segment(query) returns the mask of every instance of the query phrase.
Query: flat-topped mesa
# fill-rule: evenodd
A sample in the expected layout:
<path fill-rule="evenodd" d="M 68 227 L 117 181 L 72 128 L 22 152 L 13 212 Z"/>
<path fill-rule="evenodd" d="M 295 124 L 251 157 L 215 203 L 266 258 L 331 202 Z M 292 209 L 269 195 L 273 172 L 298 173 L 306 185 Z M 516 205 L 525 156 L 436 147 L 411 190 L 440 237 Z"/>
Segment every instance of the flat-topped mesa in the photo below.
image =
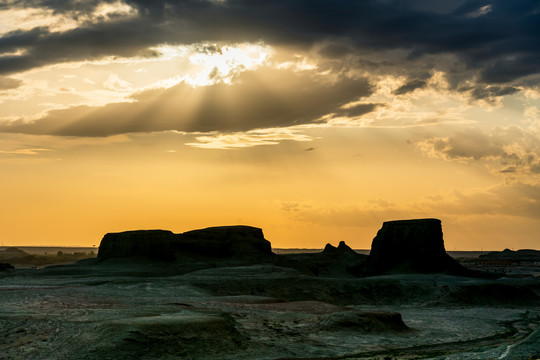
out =
<path fill-rule="evenodd" d="M 389 273 L 459 273 L 467 271 L 446 253 L 444 245 L 441 221 L 437 219 L 416 219 L 412 220 L 385 221 L 373 240 L 370 254 L 367 262 L 365 275 L 373 275 Z"/>
<path fill-rule="evenodd" d="M 175 234 L 167 230 L 135 230 L 116 233 L 107 233 L 101 241 L 98 252 L 98 260 L 102 261 L 111 258 L 146 257 L 161 260 L 169 261 L 174 259 L 173 245 L 172 244 L 175 240 Z"/>
<path fill-rule="evenodd" d="M 262 229 L 249 226 L 222 226 L 220 227 L 213 227 L 185 232 L 179 235 L 180 240 L 177 244 L 179 250 L 183 250 L 203 254 L 214 257 L 230 257 L 268 255 L 272 255 L 271 243 L 264 238 Z"/>
<path fill-rule="evenodd" d="M 273 254 L 271 250 L 271 243 L 265 239 L 261 229 L 248 226 L 222 226 L 190 231 L 180 234 L 175 234 L 170 231 L 162 230 L 140 230 L 106 234 L 100 244 L 97 260 L 101 261 L 112 258 L 142 257 L 166 261 L 171 261 L 183 256 L 189 256 L 215 258 L 236 258 L 255 257 Z"/>

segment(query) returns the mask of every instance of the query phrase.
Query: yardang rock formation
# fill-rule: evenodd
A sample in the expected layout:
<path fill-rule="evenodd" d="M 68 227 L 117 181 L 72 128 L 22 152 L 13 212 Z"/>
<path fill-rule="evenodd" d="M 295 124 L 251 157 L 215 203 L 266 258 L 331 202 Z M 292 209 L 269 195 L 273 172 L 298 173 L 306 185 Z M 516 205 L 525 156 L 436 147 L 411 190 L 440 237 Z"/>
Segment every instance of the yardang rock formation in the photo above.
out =
<path fill-rule="evenodd" d="M 102 240 L 99 249 L 98 260 L 102 261 L 112 258 L 124 258 L 141 257 L 164 261 L 172 261 L 187 256 L 193 258 L 235 258 L 240 259 L 248 257 L 254 259 L 272 255 L 270 242 L 265 239 L 261 229 L 248 226 L 222 226 L 190 231 L 176 235 L 170 231 L 162 230 L 140 230 L 106 234 Z"/>
<path fill-rule="evenodd" d="M 416 219 L 385 222 L 374 239 L 369 257 L 358 254 L 342 241 L 337 248 L 328 244 L 322 253 L 281 255 L 273 254 L 269 240 L 265 240 L 262 229 L 248 226 L 231 226 L 213 227 L 177 234 L 164 230 L 141 230 L 106 234 L 101 243 L 98 255 L 98 263 L 111 259 L 127 258 L 132 259 L 140 258 L 188 265 L 197 263 L 198 268 L 222 266 L 238 266 L 244 264 L 271 263 L 278 266 L 294 268 L 309 275 L 328 276 L 369 276 L 394 273 L 444 273 L 456 275 L 477 276 L 462 266 L 445 252 L 441 221 L 437 219 Z"/>
<path fill-rule="evenodd" d="M 416 219 L 410 220 L 386 221 L 373 240 L 371 250 L 366 265 L 365 276 L 393 273 L 448 273 L 458 275 L 463 275 L 469 272 L 445 252 L 441 221 L 437 219 Z"/>

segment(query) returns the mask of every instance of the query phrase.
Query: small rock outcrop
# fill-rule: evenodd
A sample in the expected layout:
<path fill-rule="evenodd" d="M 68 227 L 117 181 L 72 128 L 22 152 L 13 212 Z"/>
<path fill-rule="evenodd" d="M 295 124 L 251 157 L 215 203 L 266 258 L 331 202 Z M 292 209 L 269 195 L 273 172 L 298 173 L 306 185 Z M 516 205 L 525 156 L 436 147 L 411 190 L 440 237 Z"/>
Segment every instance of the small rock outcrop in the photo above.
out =
<path fill-rule="evenodd" d="M 105 329 L 112 333 L 107 345 L 112 347 L 111 351 L 118 359 L 134 359 L 139 358 L 150 359 L 171 358 L 171 354 L 181 354 L 184 359 L 186 354 L 190 359 L 221 357 L 225 354 L 240 351 L 245 347 L 246 338 L 236 328 L 236 323 L 233 318 L 225 313 L 213 312 L 202 312 L 183 310 L 182 312 L 142 317 L 132 317 L 114 320 L 105 325 Z M 103 354 L 100 358 L 109 356 Z M 208 346 L 209 342 L 213 346 Z"/>
<path fill-rule="evenodd" d="M 239 259 L 249 257 L 254 258 L 272 254 L 270 242 L 265 239 L 261 229 L 247 226 L 224 226 L 222 227 L 214 227 L 177 234 L 164 230 L 147 230 L 129 231 L 117 233 L 109 233 L 105 235 L 100 244 L 98 255 L 98 261 L 103 261 L 112 258 L 123 258 L 142 257 L 156 260 L 169 261 L 184 257 L 197 258 L 234 258 Z"/>
<path fill-rule="evenodd" d="M 385 221 L 373 240 L 370 254 L 367 261 L 365 275 L 374 275 L 392 273 L 441 273 L 464 274 L 467 270 L 445 252 L 441 221 L 437 219 L 416 219 L 412 220 Z"/>
<path fill-rule="evenodd" d="M 0 271 L 4 271 L 14 269 L 14 266 L 8 263 L 0 263 Z"/>
<path fill-rule="evenodd" d="M 323 251 L 323 254 L 326 255 L 332 256 L 336 255 L 345 256 L 355 256 L 355 257 L 360 254 L 357 253 L 347 245 L 344 241 L 340 241 L 337 248 L 329 243 L 326 245 Z"/>
<path fill-rule="evenodd" d="M 19 256 L 24 256 L 29 255 L 25 252 L 15 247 L 9 247 L 5 249 L 1 251 L 0 250 L 0 255 L 4 257 L 8 256 L 15 257 Z"/>
<path fill-rule="evenodd" d="M 8 247 L 0 252 L 0 259 L 2 262 L 9 263 L 14 263 L 19 262 L 22 260 L 24 261 L 25 259 L 32 258 L 33 256 L 15 247 Z"/>
<path fill-rule="evenodd" d="M 536 250 L 528 249 L 522 249 L 515 251 L 508 249 L 501 251 L 493 251 L 486 254 L 480 255 L 479 258 L 483 260 L 505 260 L 519 262 L 536 262 L 540 261 L 540 251 Z"/>
<path fill-rule="evenodd" d="M 337 247 L 328 243 L 322 252 L 316 253 L 309 253 L 287 254 L 281 256 L 293 260 L 298 264 L 301 264 L 308 268 L 314 274 L 320 276 L 336 276 L 340 277 L 345 276 L 362 276 L 367 256 L 359 254 L 348 246 L 342 240 Z M 297 269 L 302 270 L 299 266 L 295 266 Z"/>

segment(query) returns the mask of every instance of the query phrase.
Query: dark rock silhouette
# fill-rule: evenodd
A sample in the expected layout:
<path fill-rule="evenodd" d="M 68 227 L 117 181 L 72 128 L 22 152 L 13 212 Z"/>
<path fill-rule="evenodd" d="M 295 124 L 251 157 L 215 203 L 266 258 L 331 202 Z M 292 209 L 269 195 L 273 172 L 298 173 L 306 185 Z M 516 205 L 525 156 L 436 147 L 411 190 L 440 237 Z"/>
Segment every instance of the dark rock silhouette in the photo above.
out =
<path fill-rule="evenodd" d="M 480 255 L 479 258 L 483 260 L 504 260 L 517 261 L 532 262 L 536 262 L 540 261 L 540 251 L 536 250 L 528 249 L 522 249 L 515 251 L 508 249 L 501 251 L 496 251 L 490 252 L 486 254 Z"/>
<path fill-rule="evenodd" d="M 175 239 L 175 235 L 171 231 L 159 230 L 138 230 L 136 231 L 129 231 L 118 233 L 107 233 L 103 238 L 99 247 L 98 256 L 98 260 L 105 260 L 111 258 L 134 257 L 138 256 L 152 258 L 158 260 L 174 260 L 174 249 L 172 245 Z"/>
<path fill-rule="evenodd" d="M 394 273 L 439 273 L 464 274 L 468 271 L 446 253 L 444 245 L 441 221 L 437 219 L 416 219 L 412 220 L 385 221 L 373 240 L 370 254 L 367 261 L 365 275 L 371 275 Z"/>
<path fill-rule="evenodd" d="M 171 273 L 185 273 L 208 268 L 250 265 L 264 263 L 286 268 L 293 268 L 308 276 L 335 277 L 356 277 L 398 273 L 443 273 L 462 276 L 485 277 L 489 275 L 465 268 L 447 254 L 444 245 L 441 221 L 437 219 L 386 221 L 374 239 L 369 257 L 358 253 L 341 241 L 337 247 L 327 244 L 323 252 L 276 255 L 272 252 L 271 243 L 265 239 L 261 228 L 246 226 L 231 226 L 213 227 L 190 231 L 179 234 L 164 230 L 140 230 L 106 234 L 101 242 L 96 263 L 112 264 L 118 262 L 153 266 L 160 271 L 167 271 Z M 147 272 L 151 270 L 141 267 L 141 271 Z M 170 266 L 163 263 L 168 262 Z"/>
<path fill-rule="evenodd" d="M 323 251 L 323 254 L 332 256 L 334 255 L 349 256 L 353 256 L 360 255 L 357 253 L 347 245 L 344 241 L 340 241 L 338 247 L 335 247 L 329 243 L 326 245 Z"/>
<path fill-rule="evenodd" d="M 355 276 L 359 276 L 363 273 L 367 256 L 359 254 L 347 245 L 344 241 L 340 241 L 338 247 L 335 247 L 330 244 L 327 244 L 320 257 L 320 262 L 328 267 L 336 269 L 344 268 L 347 273 Z"/>
<path fill-rule="evenodd" d="M 269 255 L 273 255 L 270 242 L 265 239 L 261 229 L 247 226 L 224 226 L 222 227 L 214 227 L 177 234 L 164 230 L 147 230 L 129 231 L 118 233 L 109 233 L 104 236 L 99 247 L 98 260 L 102 261 L 112 258 L 125 258 L 140 257 L 166 261 L 172 261 L 182 257 L 199 258 L 231 258 L 240 259 L 249 257 L 254 259 Z"/>
<path fill-rule="evenodd" d="M 12 264 L 6 263 L 0 263 L 0 271 L 4 271 L 12 269 L 14 269 L 14 266 L 10 265 Z"/>
<path fill-rule="evenodd" d="M 28 255 L 27 253 L 20 249 L 15 247 L 9 247 L 1 251 L 0 252 L 4 256 L 23 256 Z"/>
<path fill-rule="evenodd" d="M 219 257 L 256 257 L 262 255 L 272 255 L 271 243 L 264 238 L 262 229 L 248 226 L 222 226 L 190 231 L 177 235 L 180 239 L 181 250 L 185 250 L 210 256 Z"/>
<path fill-rule="evenodd" d="M 308 267 L 315 274 L 321 276 L 361 276 L 364 271 L 365 262 L 368 256 L 359 254 L 348 246 L 342 240 L 337 247 L 328 243 L 322 252 L 318 253 L 311 253 L 289 254 L 282 256 L 296 261 Z"/>
<path fill-rule="evenodd" d="M 27 265 L 32 264 L 35 259 L 35 256 L 25 252 L 15 247 L 8 247 L 0 252 L 0 261 L 10 266 L 14 264 L 18 266 L 22 264 Z"/>

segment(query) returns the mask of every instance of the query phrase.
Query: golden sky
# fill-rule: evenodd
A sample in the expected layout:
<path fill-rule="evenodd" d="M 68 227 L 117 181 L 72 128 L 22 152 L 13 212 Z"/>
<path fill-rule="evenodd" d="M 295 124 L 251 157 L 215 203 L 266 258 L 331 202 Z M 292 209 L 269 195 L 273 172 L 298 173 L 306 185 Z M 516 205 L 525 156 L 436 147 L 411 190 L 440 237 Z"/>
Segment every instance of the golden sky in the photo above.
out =
<path fill-rule="evenodd" d="M 179 232 L 210 226 L 242 224 L 261 227 L 274 247 L 318 248 L 344 240 L 353 248 L 367 249 L 383 221 L 427 217 L 441 218 L 447 250 L 540 248 L 540 5 L 533 1 L 429 1 L 421 0 L 325 1 L 246 1 L 240 0 L 144 1 L 0 0 L 0 239 L 3 245 L 98 245 L 104 233 L 138 229 L 166 229 Z"/>

